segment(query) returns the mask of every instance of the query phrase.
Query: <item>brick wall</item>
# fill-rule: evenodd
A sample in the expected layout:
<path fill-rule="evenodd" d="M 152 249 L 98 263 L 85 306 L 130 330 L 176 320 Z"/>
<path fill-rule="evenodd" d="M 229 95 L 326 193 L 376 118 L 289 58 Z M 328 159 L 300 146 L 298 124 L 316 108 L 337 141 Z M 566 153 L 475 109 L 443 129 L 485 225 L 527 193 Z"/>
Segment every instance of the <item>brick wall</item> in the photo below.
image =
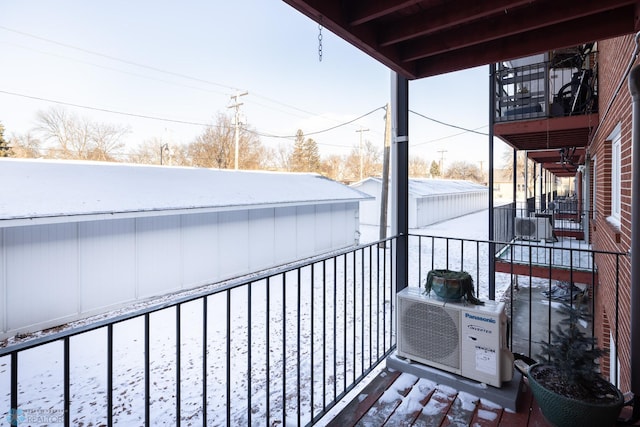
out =
<path fill-rule="evenodd" d="M 631 100 L 626 79 L 617 94 L 614 93 L 625 73 L 636 45 L 633 34 L 599 42 L 598 47 L 599 102 L 600 124 L 595 133 L 588 151 L 591 157 L 596 156 L 596 219 L 593 223 L 591 237 L 594 249 L 598 250 L 628 253 L 630 246 L 631 214 Z M 618 348 L 621 365 L 621 383 L 619 387 L 623 392 L 629 390 L 630 367 L 630 259 L 627 255 L 618 258 L 597 256 L 596 261 L 599 273 L 599 283 L 597 291 L 596 321 L 599 345 L 604 348 L 609 347 L 609 326 L 614 334 L 616 306 L 618 307 Z M 621 126 L 621 217 L 619 226 L 612 224 L 607 218 L 611 212 L 611 142 L 607 140 L 617 125 Z M 605 360 L 604 365 L 608 371 L 609 361 Z M 616 275 L 616 268 L 620 272 Z"/>

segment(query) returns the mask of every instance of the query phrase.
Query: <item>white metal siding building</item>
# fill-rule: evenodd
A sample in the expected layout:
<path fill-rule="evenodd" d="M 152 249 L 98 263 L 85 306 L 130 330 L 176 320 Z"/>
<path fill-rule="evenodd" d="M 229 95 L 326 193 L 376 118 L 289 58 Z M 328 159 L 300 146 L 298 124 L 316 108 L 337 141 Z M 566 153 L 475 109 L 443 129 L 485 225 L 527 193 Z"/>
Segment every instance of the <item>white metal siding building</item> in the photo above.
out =
<path fill-rule="evenodd" d="M 0 272 L 0 339 L 21 332 L 38 330 L 156 296 L 208 284 L 356 244 L 359 236 L 359 202 L 368 196 L 348 187 L 314 174 L 292 174 L 75 162 L 2 159 L 0 163 Z"/>
<path fill-rule="evenodd" d="M 409 228 L 418 228 L 488 208 L 488 190 L 486 186 L 462 180 L 426 179 L 411 178 L 409 182 Z M 380 178 L 368 178 L 351 186 L 375 198 L 361 202 L 360 217 L 362 224 L 379 225 L 382 182 Z M 389 197 L 388 213 L 390 216 L 390 199 Z"/>

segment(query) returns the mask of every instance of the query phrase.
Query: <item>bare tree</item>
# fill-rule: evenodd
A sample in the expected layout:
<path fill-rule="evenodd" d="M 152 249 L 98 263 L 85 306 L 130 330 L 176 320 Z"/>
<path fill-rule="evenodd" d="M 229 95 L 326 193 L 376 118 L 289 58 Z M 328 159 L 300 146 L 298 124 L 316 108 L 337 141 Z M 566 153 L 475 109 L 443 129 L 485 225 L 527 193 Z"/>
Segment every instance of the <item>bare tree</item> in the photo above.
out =
<path fill-rule="evenodd" d="M 11 156 L 19 158 L 37 158 L 41 157 L 40 148 L 42 143 L 37 138 L 33 137 L 31 133 L 26 133 L 28 134 L 13 136 L 9 141 L 9 145 L 11 149 Z"/>
<path fill-rule="evenodd" d="M 276 169 L 287 171 L 291 171 L 292 148 L 287 144 L 280 144 L 274 154 L 274 161 Z"/>
<path fill-rule="evenodd" d="M 322 174 L 331 179 L 338 181 L 346 181 L 345 157 L 333 154 L 328 156 L 322 161 L 321 172 Z"/>
<path fill-rule="evenodd" d="M 188 147 L 187 152 L 193 166 L 216 168 L 233 168 L 235 161 L 235 146 L 234 129 L 230 118 L 223 114 L 218 114 L 215 124 L 204 129 L 203 133 L 196 138 Z M 239 167 L 243 169 L 260 169 L 265 164 L 267 151 L 260 142 L 256 134 L 245 128 L 240 128 L 239 133 Z"/>
<path fill-rule="evenodd" d="M 478 166 L 468 162 L 464 161 L 455 161 L 450 164 L 449 168 L 445 171 L 444 177 L 450 179 L 455 179 L 470 180 L 475 182 L 482 183 L 483 181 L 483 175 Z"/>
<path fill-rule="evenodd" d="M 514 162 L 513 159 L 513 151 L 509 149 L 504 151 L 502 156 L 503 168 L 502 178 L 508 179 L 512 179 L 513 175 Z M 516 166 L 518 174 L 518 180 L 524 183 L 525 169 L 525 151 L 516 151 Z"/>
<path fill-rule="evenodd" d="M 123 137 L 131 131 L 129 129 L 116 125 L 104 123 L 92 123 L 90 127 L 90 134 L 91 150 L 89 158 L 92 160 L 113 161 L 122 156 L 118 151 L 124 149 Z"/>
<path fill-rule="evenodd" d="M 358 181 L 360 178 L 360 169 L 362 164 L 362 177 L 380 176 L 382 171 L 381 154 L 381 150 L 377 149 L 368 139 L 363 144 L 361 152 L 359 146 L 354 147 L 349 155 L 346 159 L 346 163 L 345 170 L 346 174 L 345 178 L 351 181 Z"/>
<path fill-rule="evenodd" d="M 89 120 L 77 117 L 60 108 L 52 108 L 46 111 L 40 111 L 37 116 L 38 124 L 36 129 L 42 136 L 45 141 L 51 141 L 54 145 L 50 157 L 69 159 L 81 159 L 114 161 L 118 151 L 125 146 L 121 139 L 129 132 L 128 128 L 110 124 L 89 122 Z"/>
<path fill-rule="evenodd" d="M 153 137 L 153 138 L 146 140 L 140 145 L 131 151 L 128 157 L 128 161 L 132 163 L 147 164 L 153 164 L 160 165 L 160 150 L 162 149 L 163 143 L 162 139 L 158 137 Z"/>
<path fill-rule="evenodd" d="M 409 177 L 429 177 L 429 169 L 428 162 L 424 159 L 420 157 L 411 157 L 409 160 Z"/>

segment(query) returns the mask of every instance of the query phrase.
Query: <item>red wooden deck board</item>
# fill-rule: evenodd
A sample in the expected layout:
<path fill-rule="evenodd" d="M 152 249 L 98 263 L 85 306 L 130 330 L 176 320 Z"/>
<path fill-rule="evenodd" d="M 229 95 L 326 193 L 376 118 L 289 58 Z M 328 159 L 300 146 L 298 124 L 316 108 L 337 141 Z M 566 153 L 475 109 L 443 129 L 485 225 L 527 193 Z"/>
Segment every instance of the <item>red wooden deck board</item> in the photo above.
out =
<path fill-rule="evenodd" d="M 522 387 L 522 394 L 519 400 L 519 405 L 516 412 L 512 412 L 504 409 L 498 426 L 510 427 L 511 426 L 527 426 L 529 418 L 531 405 L 533 401 L 533 396 L 530 389 L 526 383 Z"/>
<path fill-rule="evenodd" d="M 355 425 L 362 416 L 367 413 L 370 408 L 377 402 L 382 395 L 395 381 L 401 374 L 399 371 L 392 372 L 385 369 L 372 380 L 362 391 L 358 396 L 367 396 L 361 400 L 357 398 L 353 400 L 333 419 L 326 426 L 338 427 L 349 426 Z"/>
<path fill-rule="evenodd" d="M 387 420 L 386 425 L 393 426 L 412 426 L 435 391 L 434 384 L 431 382 L 423 379 L 419 379 L 402 403 L 397 407 L 395 411 Z"/>
<path fill-rule="evenodd" d="M 448 411 L 446 417 L 442 422 L 441 427 L 471 425 L 471 421 L 476 413 L 476 407 L 478 400 L 476 397 L 472 402 L 469 401 L 470 395 L 463 396 L 460 392 L 456 397 Z"/>
<path fill-rule="evenodd" d="M 380 397 L 376 403 L 365 413 L 356 424 L 356 426 L 381 426 L 386 424 L 387 420 L 391 417 L 407 395 L 409 394 L 419 379 L 411 374 L 401 374 L 395 380 Z M 410 384 L 405 386 L 407 379 L 410 379 Z M 403 381 L 401 385 L 398 384 L 401 377 Z"/>
<path fill-rule="evenodd" d="M 405 376 L 399 380 L 401 373 L 384 370 L 351 402 L 334 418 L 326 425 L 343 427 L 364 426 L 371 427 L 394 426 L 445 427 L 455 425 L 470 425 L 476 427 L 550 427 L 539 408 L 525 380 L 517 412 L 508 411 L 491 403 L 483 403 L 482 399 L 473 402 L 473 397 L 459 393 L 448 387 L 440 387 L 427 380 L 419 379 L 415 381 Z M 623 416 L 630 416 L 630 408 L 624 408 Z M 382 399 L 385 392 L 390 392 Z"/>
<path fill-rule="evenodd" d="M 535 399 L 532 400 L 530 415 L 528 425 L 530 427 L 554 427 L 549 423 L 547 422 L 542 413 Z"/>
<path fill-rule="evenodd" d="M 502 414 L 504 410 L 500 407 L 494 405 L 490 405 L 480 400 L 470 424 L 475 427 L 498 427 Z"/>
<path fill-rule="evenodd" d="M 422 411 L 420 413 L 418 417 L 415 421 L 414 426 L 439 426 L 446 418 L 448 412 L 457 395 L 448 393 L 440 389 L 436 389 Z"/>

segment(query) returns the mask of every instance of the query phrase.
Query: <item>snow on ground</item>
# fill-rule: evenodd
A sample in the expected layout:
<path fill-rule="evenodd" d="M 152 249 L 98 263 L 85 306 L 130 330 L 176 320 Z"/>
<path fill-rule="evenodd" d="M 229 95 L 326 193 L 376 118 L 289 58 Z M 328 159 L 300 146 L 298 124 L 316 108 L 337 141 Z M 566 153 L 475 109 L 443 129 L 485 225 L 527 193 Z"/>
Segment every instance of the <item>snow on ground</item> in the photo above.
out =
<path fill-rule="evenodd" d="M 314 413 L 330 402 L 392 344 L 390 326 L 380 327 L 376 319 L 391 318 L 389 299 L 392 294 L 390 286 L 380 295 L 375 285 L 363 292 L 365 277 L 378 283 L 377 270 L 370 267 L 380 253 L 381 262 L 391 265 L 389 251 L 374 246 L 370 252 L 330 259 L 316 266 L 311 279 L 311 267 L 255 282 L 250 286 L 245 286 L 208 297 L 206 311 L 203 298 L 182 304 L 180 310 L 180 362 L 176 351 L 178 310 L 172 307 L 149 314 L 149 373 L 150 415 L 153 425 L 176 425 L 176 398 L 180 392 L 180 417 L 185 424 L 201 425 L 203 420 L 202 397 L 205 386 L 207 395 L 207 424 L 214 425 L 225 424 L 229 412 L 232 425 L 264 424 L 268 414 L 271 424 L 306 424 L 310 419 L 312 405 Z M 107 409 L 107 333 L 105 328 L 70 338 L 71 415 L 73 425 L 105 424 Z M 113 383 L 114 421 L 130 426 L 144 423 L 145 383 L 144 316 L 114 324 Z M 60 341 L 20 353 L 18 367 L 19 383 L 19 408 L 23 411 L 44 410 L 59 414 L 63 407 L 63 347 Z M 8 356 L 0 358 L 0 408 L 6 408 L 0 418 L 7 418 L 10 405 L 9 384 L 11 364 Z M 207 385 L 203 384 L 203 326 L 207 327 L 206 344 Z M 379 283 L 390 283 L 391 269 L 386 270 L 387 279 L 379 278 Z"/>
<path fill-rule="evenodd" d="M 201 425 L 203 420 L 202 395 L 206 388 L 208 425 L 224 424 L 229 410 L 232 425 L 259 424 L 291 424 L 307 423 L 312 415 L 328 403 L 368 367 L 369 361 L 376 358 L 382 344 L 391 345 L 391 332 L 375 323 L 370 327 L 368 318 L 389 316 L 391 289 L 385 289 L 382 295 L 375 289 L 378 278 L 376 257 L 391 266 L 391 251 L 374 245 L 371 250 L 341 257 L 307 268 L 253 283 L 249 297 L 247 286 L 205 298 L 193 301 L 182 305 L 179 311 L 173 307 L 149 314 L 149 385 L 152 425 L 176 425 L 176 395 L 180 394 L 180 417 L 185 425 Z M 70 338 L 71 418 L 74 426 L 106 423 L 107 399 L 107 332 L 104 328 Z M 144 419 L 145 385 L 144 371 L 145 361 L 144 316 L 115 324 L 113 328 L 113 403 L 114 421 L 126 425 L 141 425 Z M 63 405 L 63 346 L 60 341 L 21 352 L 19 358 L 19 406 L 23 411 L 42 410 L 59 413 Z M 475 276 L 481 299 L 487 296 L 488 245 L 467 241 L 410 237 L 410 286 L 418 286 L 430 268 L 464 268 Z M 418 230 L 411 230 L 412 234 L 484 240 L 487 235 L 488 214 L 486 210 Z M 7 417 L 9 406 L 10 357 L 0 357 L 0 419 Z M 361 242 L 377 241 L 377 227 L 362 226 Z M 501 295 L 510 285 L 510 275 L 497 274 L 496 295 Z M 368 278 L 373 278 L 372 291 L 363 291 Z M 178 364 L 177 321 L 181 323 Z M 388 279 L 392 270 L 387 267 L 384 273 Z M 202 340 L 206 326 L 206 345 Z M 206 347 L 206 366 L 202 355 Z M 205 365 L 207 384 L 203 382 Z"/>

